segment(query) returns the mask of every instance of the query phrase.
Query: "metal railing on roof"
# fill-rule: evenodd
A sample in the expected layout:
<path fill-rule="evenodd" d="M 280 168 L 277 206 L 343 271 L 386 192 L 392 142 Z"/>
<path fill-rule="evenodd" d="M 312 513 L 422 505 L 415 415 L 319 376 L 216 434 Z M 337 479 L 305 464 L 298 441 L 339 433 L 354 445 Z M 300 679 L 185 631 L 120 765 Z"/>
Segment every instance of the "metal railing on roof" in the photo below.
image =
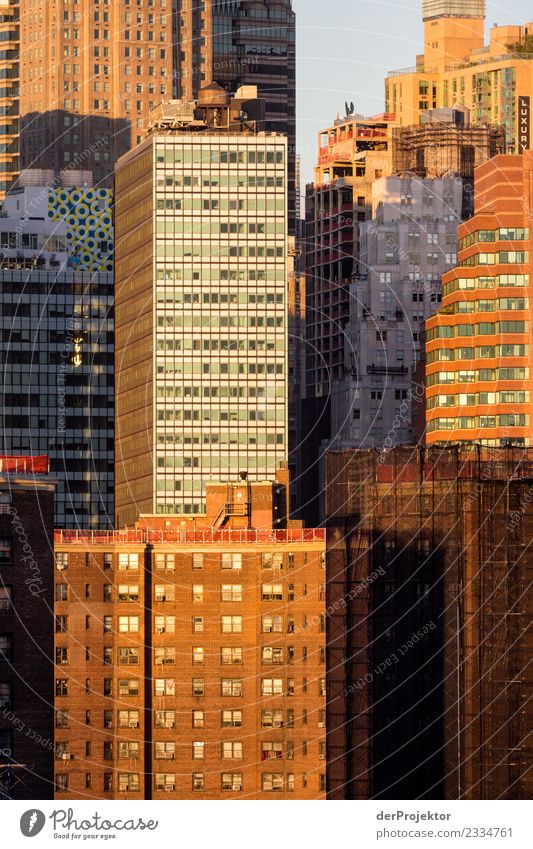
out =
<path fill-rule="evenodd" d="M 114 531 L 66 530 L 60 529 L 55 531 L 54 538 L 56 545 L 81 544 L 90 545 L 135 544 L 139 545 L 172 543 L 187 545 L 218 545 L 277 544 L 320 543 L 325 541 L 325 529 L 286 529 L 282 530 L 232 529 L 204 529 L 194 530 L 143 528 L 136 528 Z"/>

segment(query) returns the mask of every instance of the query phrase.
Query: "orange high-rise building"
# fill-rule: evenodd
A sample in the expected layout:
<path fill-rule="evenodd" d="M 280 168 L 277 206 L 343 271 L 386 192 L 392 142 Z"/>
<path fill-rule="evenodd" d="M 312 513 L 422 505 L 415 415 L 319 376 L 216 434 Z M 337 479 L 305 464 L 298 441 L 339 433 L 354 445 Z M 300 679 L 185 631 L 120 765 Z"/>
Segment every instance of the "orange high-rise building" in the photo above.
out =
<path fill-rule="evenodd" d="M 140 0 L 135 6 L 126 0 L 113 4 L 103 0 L 88 4 L 38 0 L 35 4 L 20 3 L 20 40 L 24 47 L 20 66 L 21 168 L 67 169 L 93 171 L 95 183 L 111 184 L 115 161 L 126 151 L 140 142 L 150 109 L 160 101 L 172 96 L 173 64 L 173 13 L 171 0 Z"/>
<path fill-rule="evenodd" d="M 484 32 L 486 0 L 423 0 L 424 53 L 416 57 L 416 66 L 389 72 L 385 82 L 386 110 L 397 114 L 398 123 L 403 127 L 419 123 L 430 109 L 464 107 L 470 110 L 473 124 L 491 124 L 504 126 L 508 152 L 519 153 L 530 148 L 531 130 L 531 94 L 533 83 L 533 58 L 530 45 L 533 24 L 493 26 L 490 31 L 489 43 L 485 45 Z"/>
<path fill-rule="evenodd" d="M 533 190 L 533 151 L 517 156 L 498 156 L 477 168 L 475 179 L 475 216 L 459 228 L 459 261 L 457 267 L 444 276 L 442 309 L 427 321 L 427 366 L 426 373 L 427 395 L 426 431 L 428 444 L 452 442 L 476 442 L 486 445 L 511 444 L 529 446 L 533 444 L 531 428 L 531 329 L 530 306 L 532 276 L 531 249 Z"/>

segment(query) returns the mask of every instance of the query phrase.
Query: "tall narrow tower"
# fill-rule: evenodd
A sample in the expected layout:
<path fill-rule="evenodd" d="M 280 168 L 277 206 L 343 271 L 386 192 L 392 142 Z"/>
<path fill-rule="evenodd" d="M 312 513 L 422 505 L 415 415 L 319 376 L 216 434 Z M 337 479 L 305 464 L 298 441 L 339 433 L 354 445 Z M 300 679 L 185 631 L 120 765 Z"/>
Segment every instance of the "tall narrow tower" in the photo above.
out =
<path fill-rule="evenodd" d="M 296 212 L 295 157 L 296 130 L 295 119 L 295 17 L 290 0 L 209 0 L 203 3 L 192 0 L 179 0 L 176 19 L 177 37 L 176 75 L 178 83 L 178 96 L 187 99 L 194 99 L 203 85 L 215 81 L 233 94 L 241 85 L 256 85 L 260 96 L 265 102 L 266 130 L 286 134 L 288 138 L 289 228 L 294 233 Z"/>
<path fill-rule="evenodd" d="M 442 71 L 451 65 L 462 61 L 474 50 L 484 46 L 484 26 L 486 11 L 486 0 L 423 0 L 424 42 L 424 55 L 426 68 Z"/>
<path fill-rule="evenodd" d="M 287 458 L 287 258 L 287 142 L 284 136 L 256 131 L 256 120 L 262 118 L 253 86 L 239 92 L 233 100 L 216 84 L 201 90 L 199 101 L 164 103 L 154 115 L 153 129 L 144 143 L 119 160 L 116 181 L 116 414 L 117 524 L 132 523 L 139 514 L 196 514 L 204 512 L 206 484 L 210 481 L 233 481 L 245 470 L 250 481 L 274 480 L 276 470 Z"/>

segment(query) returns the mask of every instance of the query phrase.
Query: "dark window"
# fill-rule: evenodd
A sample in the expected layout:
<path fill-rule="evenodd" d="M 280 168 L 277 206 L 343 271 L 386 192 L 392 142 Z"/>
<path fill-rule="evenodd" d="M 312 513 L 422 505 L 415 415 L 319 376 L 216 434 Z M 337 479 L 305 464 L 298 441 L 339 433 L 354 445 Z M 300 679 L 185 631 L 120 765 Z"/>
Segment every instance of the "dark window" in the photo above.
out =
<path fill-rule="evenodd" d="M 9 538 L 0 538 L 0 567 L 10 566 L 12 562 L 12 540 Z"/>
<path fill-rule="evenodd" d="M 0 661 L 7 660 L 12 660 L 13 652 L 13 640 L 12 635 L 8 634 L 0 634 Z"/>

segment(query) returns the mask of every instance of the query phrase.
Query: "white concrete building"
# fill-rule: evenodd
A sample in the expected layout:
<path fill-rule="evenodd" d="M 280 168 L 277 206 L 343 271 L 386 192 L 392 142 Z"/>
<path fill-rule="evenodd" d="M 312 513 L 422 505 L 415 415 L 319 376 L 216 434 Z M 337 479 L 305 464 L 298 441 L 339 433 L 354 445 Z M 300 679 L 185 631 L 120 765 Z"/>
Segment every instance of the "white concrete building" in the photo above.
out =
<path fill-rule="evenodd" d="M 287 138 L 273 133 L 256 132 L 252 117 L 257 90 L 239 90 L 234 101 L 218 85 L 206 87 L 198 104 L 175 101 L 161 106 L 147 141 L 118 161 L 116 182 L 117 354 L 117 510 L 119 523 L 135 519 L 134 512 L 154 514 L 197 514 L 205 511 L 205 485 L 211 481 L 234 481 L 245 471 L 251 481 L 272 480 L 279 465 L 287 460 Z"/>

